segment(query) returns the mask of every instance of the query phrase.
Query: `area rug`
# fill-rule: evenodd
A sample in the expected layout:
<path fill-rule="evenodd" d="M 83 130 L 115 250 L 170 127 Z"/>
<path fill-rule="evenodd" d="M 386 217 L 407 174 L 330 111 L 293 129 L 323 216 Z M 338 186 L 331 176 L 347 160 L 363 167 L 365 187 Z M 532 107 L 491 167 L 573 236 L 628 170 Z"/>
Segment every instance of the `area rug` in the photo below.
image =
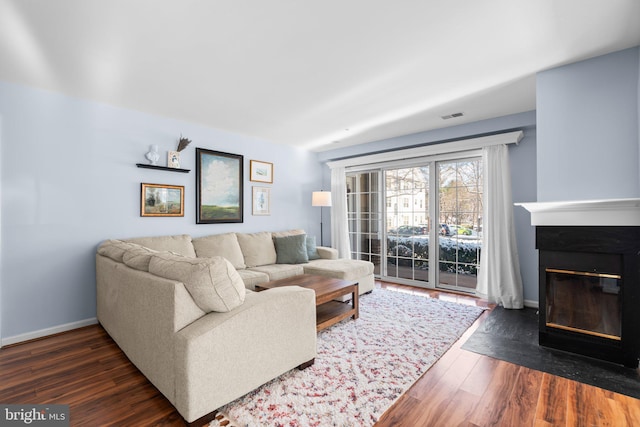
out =
<path fill-rule="evenodd" d="M 463 349 L 530 368 L 633 397 L 640 398 L 640 371 L 638 370 L 576 354 L 539 346 L 538 337 L 538 315 L 536 309 L 510 310 L 497 306 L 480 326 L 461 347 Z"/>
<path fill-rule="evenodd" d="M 358 320 L 347 319 L 319 333 L 317 346 L 318 352 L 314 365 L 302 371 L 294 369 L 220 409 L 234 426 L 372 426 L 403 392 L 407 390 L 471 325 L 482 312 L 482 308 L 437 300 L 424 296 L 377 288 L 371 294 L 360 296 L 360 315 Z M 218 421 L 212 421 L 211 426 L 220 425 Z"/>

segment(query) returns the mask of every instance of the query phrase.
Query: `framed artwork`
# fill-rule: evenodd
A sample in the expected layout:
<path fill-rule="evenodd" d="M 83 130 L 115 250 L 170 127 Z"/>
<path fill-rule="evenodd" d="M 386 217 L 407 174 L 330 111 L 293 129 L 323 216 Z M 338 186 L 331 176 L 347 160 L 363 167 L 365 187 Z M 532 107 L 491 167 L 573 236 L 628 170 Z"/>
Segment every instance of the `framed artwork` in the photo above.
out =
<path fill-rule="evenodd" d="M 141 183 L 141 201 L 140 216 L 145 217 L 184 217 L 184 186 L 180 186 L 160 184 Z"/>
<path fill-rule="evenodd" d="M 252 189 L 252 215 L 270 215 L 270 188 L 266 187 L 261 187 L 254 186 Z"/>
<path fill-rule="evenodd" d="M 250 180 L 254 182 L 273 183 L 273 163 L 258 161 L 254 160 L 250 160 Z"/>
<path fill-rule="evenodd" d="M 168 151 L 167 163 L 167 167 L 172 168 L 180 168 L 180 152 L 176 151 Z"/>
<path fill-rule="evenodd" d="M 209 150 L 196 147 L 196 224 L 228 223 L 243 223 L 243 156 L 239 155 Z"/>

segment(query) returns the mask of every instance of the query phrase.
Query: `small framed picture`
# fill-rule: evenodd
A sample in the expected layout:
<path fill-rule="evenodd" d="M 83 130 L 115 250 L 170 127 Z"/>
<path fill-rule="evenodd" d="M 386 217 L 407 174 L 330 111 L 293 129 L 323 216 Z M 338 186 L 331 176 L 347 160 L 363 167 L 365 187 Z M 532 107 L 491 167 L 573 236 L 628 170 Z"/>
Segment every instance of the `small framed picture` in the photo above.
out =
<path fill-rule="evenodd" d="M 180 152 L 176 151 L 168 151 L 167 166 L 170 168 L 180 168 Z"/>
<path fill-rule="evenodd" d="M 265 162 L 254 160 L 250 160 L 250 181 L 257 182 L 269 183 L 273 183 L 273 163 Z"/>
<path fill-rule="evenodd" d="M 254 186 L 252 189 L 252 215 L 270 215 L 270 188 L 266 187 L 261 187 Z"/>
<path fill-rule="evenodd" d="M 140 216 L 145 217 L 184 217 L 184 186 L 180 186 L 160 184 L 141 183 L 141 207 Z"/>

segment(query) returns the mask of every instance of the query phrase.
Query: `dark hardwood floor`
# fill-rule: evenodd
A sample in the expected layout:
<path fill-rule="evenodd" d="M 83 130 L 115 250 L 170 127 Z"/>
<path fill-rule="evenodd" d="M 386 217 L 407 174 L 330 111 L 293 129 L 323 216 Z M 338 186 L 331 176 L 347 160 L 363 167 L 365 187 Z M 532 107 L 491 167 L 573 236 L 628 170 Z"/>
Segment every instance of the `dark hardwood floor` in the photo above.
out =
<path fill-rule="evenodd" d="M 489 313 L 485 312 L 472 328 L 384 414 L 376 426 L 546 426 L 640 426 L 640 400 L 462 350 L 461 345 Z M 0 404 L 70 404 L 71 426 L 117 426 L 182 425 L 182 419 L 172 406 L 127 359 L 101 327 L 96 325 L 33 341 L 0 349 Z M 376 285 L 408 292 L 416 292 L 440 299 L 488 307 L 486 301 L 462 295 L 383 283 Z"/>

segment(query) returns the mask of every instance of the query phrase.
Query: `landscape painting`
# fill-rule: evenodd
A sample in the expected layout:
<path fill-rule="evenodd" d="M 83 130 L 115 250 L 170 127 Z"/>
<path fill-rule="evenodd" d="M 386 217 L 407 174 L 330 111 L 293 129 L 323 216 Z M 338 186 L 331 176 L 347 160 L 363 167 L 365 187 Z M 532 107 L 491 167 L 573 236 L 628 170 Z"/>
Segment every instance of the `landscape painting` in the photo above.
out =
<path fill-rule="evenodd" d="M 180 186 L 160 184 L 141 183 L 141 216 L 184 216 L 184 186 Z"/>
<path fill-rule="evenodd" d="M 239 155 L 197 148 L 196 153 L 196 194 L 197 198 L 196 222 L 200 224 L 223 223 L 238 223 L 243 222 L 243 156 Z"/>

